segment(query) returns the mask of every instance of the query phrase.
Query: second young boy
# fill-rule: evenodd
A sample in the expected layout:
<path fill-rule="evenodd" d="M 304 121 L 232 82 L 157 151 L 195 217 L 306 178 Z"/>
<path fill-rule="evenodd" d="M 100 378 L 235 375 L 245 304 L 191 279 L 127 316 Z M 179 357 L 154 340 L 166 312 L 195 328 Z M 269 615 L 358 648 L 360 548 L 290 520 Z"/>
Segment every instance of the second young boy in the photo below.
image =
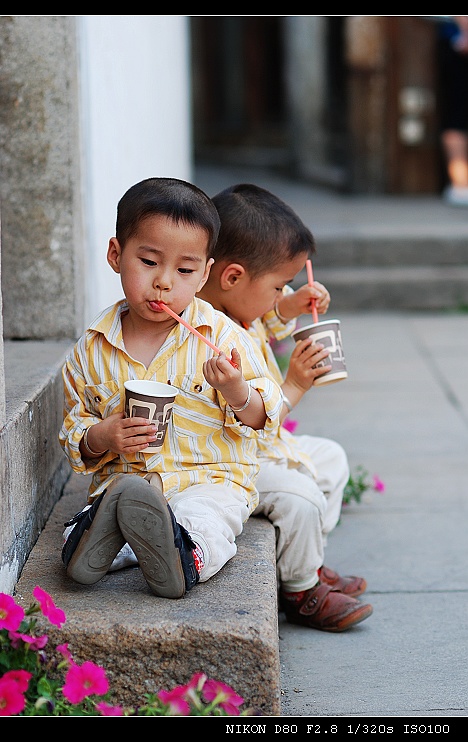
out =
<path fill-rule="evenodd" d="M 282 421 L 311 387 L 316 377 L 330 369 L 329 365 L 317 370 L 314 366 L 328 355 L 328 351 L 307 339 L 298 343 L 292 353 L 284 380 L 269 342 L 270 335 L 282 340 L 295 329 L 295 318 L 310 311 L 311 300 L 315 299 L 319 314 L 326 312 L 330 299 L 327 289 L 317 282 L 311 287 L 306 284 L 294 292 L 288 285 L 315 250 L 314 236 L 291 208 L 272 193 L 253 184 L 239 184 L 226 189 L 213 197 L 221 222 L 220 232 L 213 254 L 215 260 L 208 279 L 198 294 L 245 329 L 261 351 L 272 375 L 282 387 L 283 397 Z M 348 461 L 343 448 L 335 441 L 308 435 L 294 436 L 280 425 L 274 442 L 258 440 L 260 471 L 257 481 L 260 499 L 254 514 L 264 514 L 276 528 L 276 554 L 280 604 L 289 622 L 329 632 L 345 631 L 372 615 L 372 606 L 357 599 L 366 589 L 366 581 L 362 577 L 342 576 L 324 564 L 324 553 L 328 535 L 339 521 L 344 489 L 349 477 Z"/>

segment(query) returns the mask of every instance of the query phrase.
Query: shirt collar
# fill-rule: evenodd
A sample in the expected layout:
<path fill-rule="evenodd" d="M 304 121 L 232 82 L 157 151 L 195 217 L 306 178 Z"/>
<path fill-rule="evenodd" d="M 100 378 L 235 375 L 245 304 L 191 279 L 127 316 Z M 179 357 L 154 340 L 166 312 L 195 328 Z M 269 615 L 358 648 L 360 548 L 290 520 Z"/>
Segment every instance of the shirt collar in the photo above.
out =
<path fill-rule="evenodd" d="M 109 343 L 115 347 L 124 350 L 122 327 L 122 317 L 128 310 L 128 303 L 126 299 L 122 299 L 101 312 L 92 323 L 88 326 L 88 334 L 99 333 L 103 334 Z M 215 319 L 213 306 L 198 297 L 195 297 L 181 314 L 183 319 L 196 329 L 206 326 L 212 328 Z M 179 323 L 181 341 L 185 340 L 190 332 L 186 327 Z"/>

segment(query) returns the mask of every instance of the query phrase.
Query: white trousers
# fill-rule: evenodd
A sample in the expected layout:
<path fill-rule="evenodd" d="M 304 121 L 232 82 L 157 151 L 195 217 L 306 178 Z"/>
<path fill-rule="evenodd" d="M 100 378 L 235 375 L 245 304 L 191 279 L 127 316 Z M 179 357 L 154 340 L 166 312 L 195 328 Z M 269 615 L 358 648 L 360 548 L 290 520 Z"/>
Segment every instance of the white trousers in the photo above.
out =
<path fill-rule="evenodd" d="M 169 503 L 177 522 L 186 528 L 192 538 L 203 550 L 204 566 L 200 573 L 200 582 L 206 581 L 220 570 L 237 552 L 236 537 L 242 533 L 244 522 L 249 518 L 249 511 L 246 500 L 242 493 L 227 487 L 215 484 L 191 485 L 170 498 Z M 162 489 L 159 474 L 155 473 L 148 477 L 151 484 Z"/>
<path fill-rule="evenodd" d="M 194 542 L 202 548 L 204 560 L 204 565 L 200 573 L 200 582 L 206 581 L 220 570 L 237 552 L 236 537 L 242 533 L 244 522 L 249 518 L 249 510 L 245 498 L 242 493 L 227 487 L 215 484 L 192 485 L 173 496 L 169 502 L 177 522 L 186 528 Z M 139 561 L 128 543 L 121 548 L 110 566 L 110 572 L 137 565 Z M 152 473 L 144 477 L 160 492 L 164 491 L 159 473 Z M 64 531 L 64 541 L 67 539 L 74 525 Z M 83 509 L 89 509 L 88 505 Z"/>
<path fill-rule="evenodd" d="M 316 480 L 304 467 L 296 468 L 284 461 L 278 462 L 262 459 L 256 484 L 260 495 L 259 504 L 252 515 L 265 515 L 275 525 L 277 572 L 278 580 L 284 590 L 291 591 L 307 590 L 318 582 L 317 570 L 324 564 L 324 552 L 328 535 L 339 521 L 344 489 L 349 477 L 349 465 L 345 451 L 337 442 L 327 439 L 303 435 L 295 437 L 301 449 L 309 455 L 317 470 Z"/>

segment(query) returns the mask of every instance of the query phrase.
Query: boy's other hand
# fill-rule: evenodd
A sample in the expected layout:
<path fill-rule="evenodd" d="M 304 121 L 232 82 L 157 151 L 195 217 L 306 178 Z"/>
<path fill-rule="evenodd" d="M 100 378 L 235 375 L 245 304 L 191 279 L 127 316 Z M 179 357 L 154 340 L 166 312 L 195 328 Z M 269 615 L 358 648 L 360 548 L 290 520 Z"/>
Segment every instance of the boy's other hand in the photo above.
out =
<path fill-rule="evenodd" d="M 302 286 L 293 293 L 285 295 L 278 301 L 277 308 L 280 315 L 289 320 L 304 314 L 311 314 L 312 310 L 311 302 L 314 298 L 318 314 L 326 314 L 330 303 L 330 295 L 325 286 L 315 280 L 313 286 L 306 284 Z"/>
<path fill-rule="evenodd" d="M 148 445 L 156 440 L 157 425 L 149 423 L 148 419 L 136 417 L 126 418 L 124 413 L 115 413 L 94 426 L 93 427 L 95 434 L 94 438 L 100 445 L 100 450 L 109 450 L 117 454 L 123 455 L 143 451 Z"/>
<path fill-rule="evenodd" d="M 310 338 L 307 338 L 298 342 L 292 352 L 290 357 L 289 366 L 286 374 L 285 383 L 292 386 L 302 393 L 310 389 L 316 378 L 331 370 L 331 364 L 318 369 L 314 367 L 318 362 L 326 358 L 329 354 L 329 350 L 319 343 L 313 344 Z M 288 392 L 287 397 L 291 396 Z M 294 400 L 295 405 L 298 402 Z"/>
<path fill-rule="evenodd" d="M 315 280 L 312 290 L 315 290 L 319 294 L 314 296 L 317 310 L 319 314 L 325 314 L 328 310 L 331 298 L 329 293 L 325 286 Z"/>

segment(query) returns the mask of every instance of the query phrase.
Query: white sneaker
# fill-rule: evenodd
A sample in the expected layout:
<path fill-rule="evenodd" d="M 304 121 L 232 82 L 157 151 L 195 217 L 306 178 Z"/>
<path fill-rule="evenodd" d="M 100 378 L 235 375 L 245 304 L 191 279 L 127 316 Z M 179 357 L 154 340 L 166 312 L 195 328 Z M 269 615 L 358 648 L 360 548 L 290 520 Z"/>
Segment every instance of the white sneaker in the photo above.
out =
<path fill-rule="evenodd" d="M 456 206 L 468 206 L 468 187 L 454 186 L 448 186 L 443 193 L 443 198 L 448 204 Z"/>

